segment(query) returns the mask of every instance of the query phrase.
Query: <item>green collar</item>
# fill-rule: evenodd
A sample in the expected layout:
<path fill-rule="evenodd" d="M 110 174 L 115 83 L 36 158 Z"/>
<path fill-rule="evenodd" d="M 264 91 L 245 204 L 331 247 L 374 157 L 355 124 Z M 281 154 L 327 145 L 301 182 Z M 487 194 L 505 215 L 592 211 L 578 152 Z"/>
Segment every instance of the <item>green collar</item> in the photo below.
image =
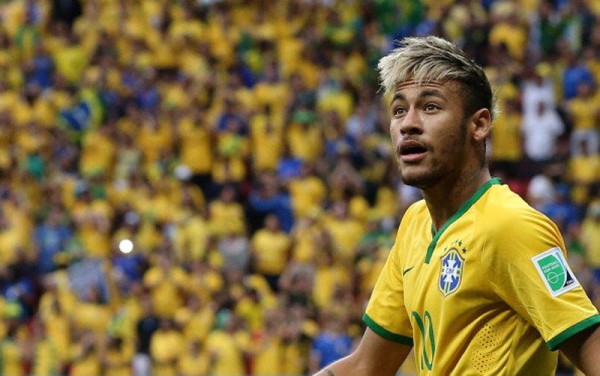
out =
<path fill-rule="evenodd" d="M 500 178 L 493 178 L 488 181 L 475 192 L 471 198 L 464 202 L 457 212 L 439 229 L 439 231 L 435 232 L 432 225 L 432 230 L 433 238 L 427 250 L 427 253 L 425 259 L 425 263 L 429 264 L 433 253 L 439 239 L 446 229 L 453 223 L 457 220 L 465 213 L 466 213 L 473 204 L 478 201 L 481 196 L 493 185 L 501 184 Z"/>

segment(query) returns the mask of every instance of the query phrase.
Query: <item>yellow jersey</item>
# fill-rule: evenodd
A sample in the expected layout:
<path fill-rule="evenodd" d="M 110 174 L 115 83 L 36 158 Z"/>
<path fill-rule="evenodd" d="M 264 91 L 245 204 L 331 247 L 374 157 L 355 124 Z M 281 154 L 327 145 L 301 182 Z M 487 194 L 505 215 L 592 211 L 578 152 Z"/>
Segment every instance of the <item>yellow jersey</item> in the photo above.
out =
<path fill-rule="evenodd" d="M 415 361 L 421 375 L 460 375 L 477 374 L 510 375 L 553 375 L 557 365 L 558 354 L 554 351 L 567 339 L 579 332 L 600 322 L 600 316 L 566 262 L 565 244 L 556 225 L 531 207 L 495 177 L 481 187 L 439 230 L 435 232 L 425 202 L 421 200 L 410 207 L 401 222 L 394 245 L 374 289 L 363 319 L 370 328 L 382 337 L 408 345 L 414 345 Z"/>
<path fill-rule="evenodd" d="M 24 364 L 24 349 L 12 338 L 5 338 L 0 343 L 0 370 L 1 374 L 19 376 L 26 374 Z"/>
<path fill-rule="evenodd" d="M 522 116 L 519 112 L 511 110 L 505 110 L 495 121 L 492 131 L 492 147 L 491 156 L 493 160 L 500 161 L 510 161 L 517 162 L 522 158 L 521 129 Z"/>
<path fill-rule="evenodd" d="M 589 97 L 577 96 L 571 100 L 568 105 L 568 109 L 572 119 L 573 127 L 576 130 L 584 130 L 593 129 L 596 125 L 597 107 L 600 102 L 600 98 L 598 95 L 588 96 Z"/>
<path fill-rule="evenodd" d="M 270 275 L 279 275 L 286 269 L 289 254 L 292 243 L 291 238 L 283 231 L 272 231 L 261 227 L 252 237 L 251 244 L 255 261 L 255 267 L 258 272 Z"/>

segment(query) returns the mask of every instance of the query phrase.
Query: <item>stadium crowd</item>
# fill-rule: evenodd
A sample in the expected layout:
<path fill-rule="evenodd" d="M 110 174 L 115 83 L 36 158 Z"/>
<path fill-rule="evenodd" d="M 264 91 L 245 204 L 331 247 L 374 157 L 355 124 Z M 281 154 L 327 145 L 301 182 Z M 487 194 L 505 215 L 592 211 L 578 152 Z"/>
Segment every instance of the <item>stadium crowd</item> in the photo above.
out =
<path fill-rule="evenodd" d="M 233 1 L 103 0 L 61 1 L 9 0 L 0 4 L 0 375 L 299 375 L 311 372 L 349 352 L 362 333 L 361 316 L 370 291 L 391 246 L 402 212 L 421 195 L 400 181 L 388 137 L 389 111 L 377 83 L 376 63 L 402 36 L 437 34 L 455 41 L 485 68 L 496 90 L 499 110 L 488 149 L 491 171 L 559 225 L 569 247 L 571 263 L 581 282 L 600 306 L 600 3 L 581 0 L 241 0 Z"/>

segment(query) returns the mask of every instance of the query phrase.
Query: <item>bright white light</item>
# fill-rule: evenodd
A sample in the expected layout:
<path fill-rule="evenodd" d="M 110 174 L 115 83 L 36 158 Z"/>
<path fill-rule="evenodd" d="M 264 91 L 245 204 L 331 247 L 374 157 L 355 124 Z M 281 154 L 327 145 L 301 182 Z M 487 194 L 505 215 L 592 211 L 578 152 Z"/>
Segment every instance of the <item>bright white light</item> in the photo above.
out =
<path fill-rule="evenodd" d="M 132 241 L 128 239 L 123 239 L 125 240 L 121 240 L 119 244 L 119 250 L 123 253 L 127 254 L 131 252 L 133 249 L 133 243 Z"/>

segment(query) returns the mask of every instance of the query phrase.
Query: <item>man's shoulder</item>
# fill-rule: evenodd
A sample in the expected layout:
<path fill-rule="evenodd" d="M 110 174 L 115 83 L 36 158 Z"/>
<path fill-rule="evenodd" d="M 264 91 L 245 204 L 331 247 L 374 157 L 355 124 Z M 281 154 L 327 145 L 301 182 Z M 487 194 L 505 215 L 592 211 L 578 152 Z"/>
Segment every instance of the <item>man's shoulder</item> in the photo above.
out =
<path fill-rule="evenodd" d="M 539 213 L 539 211 L 534 208 L 522 197 L 513 191 L 506 185 L 498 185 L 491 188 L 488 195 L 480 202 L 482 208 L 494 215 L 506 215 L 510 216 L 528 213 Z"/>
<path fill-rule="evenodd" d="M 477 217 L 480 223 L 491 233 L 498 231 L 502 232 L 509 231 L 516 233 L 526 232 L 532 229 L 532 227 L 543 227 L 549 229 L 548 226 L 553 227 L 552 222 L 547 216 L 533 207 L 523 198 L 516 193 L 512 192 L 507 186 L 498 186 L 496 189 L 490 190 L 490 194 L 486 198 L 481 204 L 479 208 Z"/>

